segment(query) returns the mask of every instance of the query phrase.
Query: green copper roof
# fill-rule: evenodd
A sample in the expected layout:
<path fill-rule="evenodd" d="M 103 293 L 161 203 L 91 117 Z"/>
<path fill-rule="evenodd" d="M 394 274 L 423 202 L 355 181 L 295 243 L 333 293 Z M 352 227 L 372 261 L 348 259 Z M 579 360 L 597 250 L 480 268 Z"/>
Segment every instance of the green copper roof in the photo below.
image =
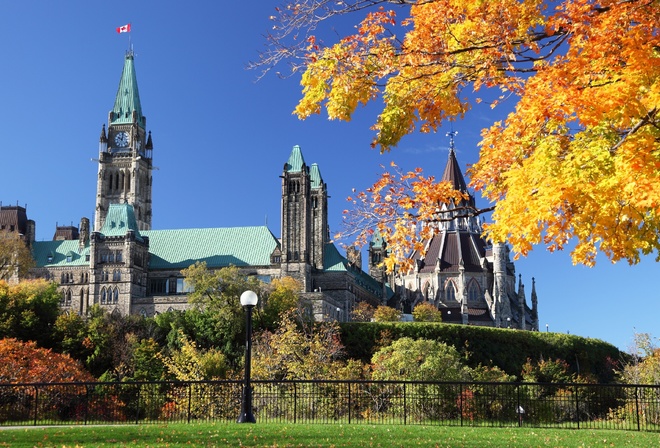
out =
<path fill-rule="evenodd" d="M 249 227 L 160 230 L 141 231 L 142 237 L 148 237 L 150 257 L 149 268 L 154 270 L 165 269 L 185 269 L 197 261 L 205 261 L 210 269 L 231 266 L 269 266 L 271 262 L 271 255 L 279 244 L 277 239 L 266 226 Z M 79 252 L 79 243 L 76 239 L 64 241 L 42 241 L 32 243 L 32 251 L 37 267 L 54 266 L 78 266 L 89 265 L 89 246 Z M 109 229 L 119 228 L 120 224 L 113 227 L 109 225 Z M 67 262 L 67 254 L 71 257 Z"/>
<path fill-rule="evenodd" d="M 336 247 L 333 243 L 326 243 L 324 250 L 324 272 L 345 272 L 351 275 L 356 283 L 376 295 L 380 294 L 381 284 L 369 275 L 360 269 L 351 266 L 347 259 L 341 255 Z M 394 293 L 392 289 L 387 285 L 387 295 L 389 299 Z"/>
<path fill-rule="evenodd" d="M 81 252 L 78 240 L 64 240 L 62 241 L 36 241 L 32 243 L 32 254 L 35 261 L 36 267 L 55 266 L 89 266 L 89 246 L 82 249 Z"/>
<path fill-rule="evenodd" d="M 137 81 L 134 65 L 134 56 L 132 51 L 126 54 L 124 66 L 114 106 L 112 110 L 114 114 L 111 124 L 133 123 L 133 111 L 137 112 L 137 122 L 144 128 L 145 122 L 141 107 Z"/>
<path fill-rule="evenodd" d="M 134 231 L 137 240 L 142 241 L 134 213 L 133 205 L 128 204 L 110 204 L 103 226 L 100 231 L 100 233 L 106 236 L 125 236 L 128 231 Z"/>
<path fill-rule="evenodd" d="M 142 235 L 149 238 L 150 261 L 149 265 L 150 269 L 181 269 L 186 268 L 197 261 L 205 261 L 209 268 L 218 268 L 232 265 L 239 266 L 267 266 L 271 264 L 270 256 L 278 245 L 278 241 L 266 226 L 254 227 L 210 228 L 142 231 Z"/>
<path fill-rule="evenodd" d="M 289 158 L 285 166 L 284 170 L 288 172 L 302 172 L 302 167 L 305 163 L 300 147 L 296 144 L 293 148 Z"/>
<path fill-rule="evenodd" d="M 321 176 L 320 170 L 317 164 L 313 163 L 311 166 L 310 175 L 311 183 L 311 187 L 314 188 L 318 188 L 322 187 L 323 183 L 323 180 Z"/>
<path fill-rule="evenodd" d="M 384 246 L 384 240 L 378 228 L 376 228 L 372 236 L 370 243 L 370 247 L 374 248 L 375 249 L 382 249 Z"/>

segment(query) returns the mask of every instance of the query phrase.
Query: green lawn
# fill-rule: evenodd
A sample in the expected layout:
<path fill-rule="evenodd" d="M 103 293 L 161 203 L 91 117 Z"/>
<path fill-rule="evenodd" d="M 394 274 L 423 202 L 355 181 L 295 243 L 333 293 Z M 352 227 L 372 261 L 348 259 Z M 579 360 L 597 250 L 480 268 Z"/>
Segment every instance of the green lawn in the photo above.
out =
<path fill-rule="evenodd" d="M 235 424 L 219 423 L 213 424 L 125 425 L 63 427 L 46 427 L 0 428 L 0 447 L 114 447 L 118 446 L 145 447 L 199 447 L 330 447 L 531 447 L 651 447 L 660 446 L 660 434 L 628 431 L 602 430 L 575 430 L 520 428 L 477 428 L 432 426 L 305 424 Z"/>

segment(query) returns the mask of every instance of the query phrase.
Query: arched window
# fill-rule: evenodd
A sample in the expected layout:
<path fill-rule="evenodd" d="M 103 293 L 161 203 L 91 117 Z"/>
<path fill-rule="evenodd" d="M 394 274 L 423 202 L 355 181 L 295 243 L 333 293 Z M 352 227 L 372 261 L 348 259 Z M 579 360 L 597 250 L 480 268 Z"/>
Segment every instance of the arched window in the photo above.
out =
<path fill-rule="evenodd" d="M 113 299 L 112 297 L 113 304 L 117 304 L 118 302 L 119 297 L 119 293 L 117 288 L 114 288 L 113 293 Z"/>
<path fill-rule="evenodd" d="M 448 281 L 446 284 L 445 289 L 445 295 L 447 299 L 447 301 L 456 301 L 456 295 L 454 286 L 452 281 Z"/>
<path fill-rule="evenodd" d="M 101 304 L 106 304 L 107 302 L 107 293 L 106 288 L 102 288 L 101 293 Z"/>
<path fill-rule="evenodd" d="M 65 298 L 65 306 L 71 306 L 72 302 L 72 295 L 71 290 L 67 290 Z"/>
<path fill-rule="evenodd" d="M 479 286 L 475 280 L 474 279 L 469 283 L 468 290 L 468 301 L 471 302 L 477 302 L 481 301 L 481 294 Z"/>
<path fill-rule="evenodd" d="M 113 273 L 113 281 L 120 281 L 121 279 L 121 271 L 117 270 L 114 270 Z"/>

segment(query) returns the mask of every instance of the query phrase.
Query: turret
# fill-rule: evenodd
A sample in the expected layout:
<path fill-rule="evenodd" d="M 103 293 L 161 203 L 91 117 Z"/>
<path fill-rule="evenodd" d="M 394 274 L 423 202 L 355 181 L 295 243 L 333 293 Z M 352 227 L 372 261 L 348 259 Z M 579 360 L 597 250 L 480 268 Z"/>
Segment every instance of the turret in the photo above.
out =
<path fill-rule="evenodd" d="M 535 288 L 535 279 L 533 276 L 532 281 L 532 290 L 531 294 L 532 310 L 532 324 L 533 330 L 538 331 L 539 329 L 538 306 L 538 301 L 537 294 Z"/>
<path fill-rule="evenodd" d="M 99 143 L 99 153 L 102 153 L 107 152 L 108 142 L 106 134 L 105 124 L 103 124 L 102 127 Z"/>
<path fill-rule="evenodd" d="M 83 217 L 80 222 L 79 229 L 79 248 L 81 251 L 89 244 L 90 238 L 90 222 L 88 218 Z"/>
<path fill-rule="evenodd" d="M 524 284 L 523 286 L 521 275 L 519 275 L 519 285 L 517 297 L 518 298 L 519 316 L 519 328 L 525 331 L 526 327 L 526 323 L 525 302 L 526 302 L 525 297 Z"/>

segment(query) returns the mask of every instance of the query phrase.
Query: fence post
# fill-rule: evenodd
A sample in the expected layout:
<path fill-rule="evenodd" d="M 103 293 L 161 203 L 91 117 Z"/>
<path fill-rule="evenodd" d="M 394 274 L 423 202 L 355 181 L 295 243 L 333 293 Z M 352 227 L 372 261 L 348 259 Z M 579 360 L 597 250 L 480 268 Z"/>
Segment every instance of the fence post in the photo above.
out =
<path fill-rule="evenodd" d="M 460 421 L 460 425 L 462 428 L 463 424 L 463 383 L 459 383 L 459 403 Z"/>
<path fill-rule="evenodd" d="M 351 410 L 352 406 L 351 393 L 351 383 L 349 382 L 347 383 L 348 387 L 348 424 L 351 424 Z"/>
<path fill-rule="evenodd" d="M 638 386 L 635 386 L 635 400 L 636 408 L 637 428 L 639 432 L 641 430 L 640 421 L 639 403 L 638 390 Z"/>
<path fill-rule="evenodd" d="M 519 427 L 522 427 L 522 413 L 519 411 L 522 409 L 521 402 L 521 396 L 520 383 L 517 383 L 516 387 L 517 391 L 517 401 L 516 410 L 518 418 Z"/>
<path fill-rule="evenodd" d="M 89 405 L 90 407 L 89 400 L 89 391 L 90 385 L 86 383 L 85 387 L 86 391 L 85 398 L 85 408 L 84 421 L 84 425 L 87 425 L 88 420 L 89 416 Z"/>
<path fill-rule="evenodd" d="M 294 416 L 293 421 L 294 419 L 294 424 L 297 423 L 297 404 L 298 402 L 297 385 L 299 383 L 295 382 L 293 383 L 294 389 Z"/>
<path fill-rule="evenodd" d="M 190 423 L 191 417 L 191 401 L 192 399 L 191 394 L 192 396 L 191 384 L 189 381 L 187 384 L 188 393 L 188 397 L 187 416 L 187 423 Z"/>
<path fill-rule="evenodd" d="M 403 409 L 404 425 L 408 424 L 407 423 L 407 406 L 406 383 L 404 383 L 403 386 L 403 405 L 404 403 Z"/>
<path fill-rule="evenodd" d="M 37 424 L 38 416 L 38 412 L 39 392 L 39 386 L 35 385 L 35 392 L 34 411 L 34 426 L 38 425 Z"/>
<path fill-rule="evenodd" d="M 140 409 L 141 389 L 141 385 L 139 384 L 136 386 L 138 387 L 137 392 L 136 411 L 135 418 L 135 423 L 138 424 L 139 420 Z"/>
<path fill-rule="evenodd" d="M 578 395 L 579 391 L 577 384 L 574 385 L 575 395 L 576 414 L 577 428 L 578 429 L 580 429 L 579 404 L 579 399 Z"/>

